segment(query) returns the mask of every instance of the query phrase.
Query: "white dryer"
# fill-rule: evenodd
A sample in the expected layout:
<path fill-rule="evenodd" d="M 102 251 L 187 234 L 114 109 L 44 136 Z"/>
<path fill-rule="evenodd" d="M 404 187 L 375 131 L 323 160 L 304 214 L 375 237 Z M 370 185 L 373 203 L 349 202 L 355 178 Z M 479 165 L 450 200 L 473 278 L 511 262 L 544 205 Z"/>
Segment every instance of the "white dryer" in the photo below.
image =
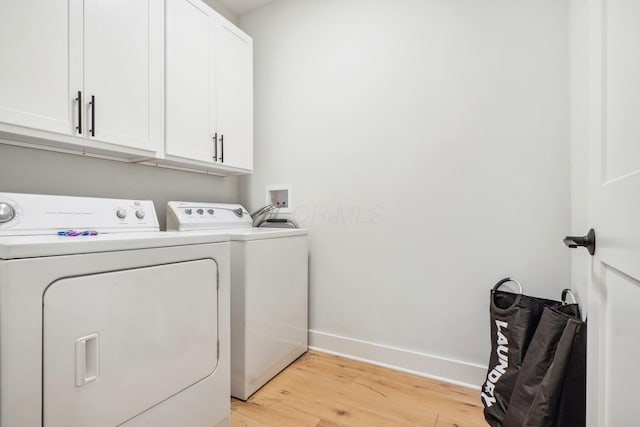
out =
<path fill-rule="evenodd" d="M 249 214 L 241 205 L 210 203 L 169 202 L 167 210 L 167 229 L 188 232 L 182 234 L 228 234 L 231 241 L 231 395 L 245 401 L 257 390 L 306 351 L 308 343 L 308 256 L 307 229 L 254 228 Z"/>
<path fill-rule="evenodd" d="M 153 202 L 141 201 L 0 193 L 0 426 L 90 427 L 205 427 L 229 425 L 229 264 L 230 248 L 227 236 L 207 236 L 160 232 Z"/>

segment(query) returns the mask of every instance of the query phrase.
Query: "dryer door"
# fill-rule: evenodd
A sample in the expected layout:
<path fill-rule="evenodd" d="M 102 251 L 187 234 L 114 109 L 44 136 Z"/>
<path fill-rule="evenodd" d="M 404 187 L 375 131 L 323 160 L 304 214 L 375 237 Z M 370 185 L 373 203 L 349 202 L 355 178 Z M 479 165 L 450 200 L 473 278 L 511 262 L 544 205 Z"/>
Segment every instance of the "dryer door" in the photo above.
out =
<path fill-rule="evenodd" d="M 44 295 L 43 314 L 43 406 L 45 427 L 117 426 L 213 373 L 217 366 L 218 318 L 217 265 L 212 258 L 192 261 L 61 279 L 51 284 Z"/>

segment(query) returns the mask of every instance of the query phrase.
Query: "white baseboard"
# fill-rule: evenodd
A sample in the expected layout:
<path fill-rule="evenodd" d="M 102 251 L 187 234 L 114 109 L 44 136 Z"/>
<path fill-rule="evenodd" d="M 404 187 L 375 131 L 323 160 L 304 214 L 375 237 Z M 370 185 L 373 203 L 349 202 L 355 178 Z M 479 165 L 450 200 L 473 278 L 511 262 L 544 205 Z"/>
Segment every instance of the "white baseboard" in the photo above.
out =
<path fill-rule="evenodd" d="M 317 331 L 309 330 L 309 348 L 320 351 L 397 370 L 478 390 L 486 375 L 486 367 L 484 366 L 426 354 L 393 347 L 335 335 Z"/>

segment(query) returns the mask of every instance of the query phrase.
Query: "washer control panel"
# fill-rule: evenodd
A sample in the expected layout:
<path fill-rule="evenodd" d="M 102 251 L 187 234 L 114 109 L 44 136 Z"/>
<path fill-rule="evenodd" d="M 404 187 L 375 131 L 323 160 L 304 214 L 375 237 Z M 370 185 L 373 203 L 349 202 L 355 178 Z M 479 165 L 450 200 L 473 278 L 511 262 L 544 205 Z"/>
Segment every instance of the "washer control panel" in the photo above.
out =
<path fill-rule="evenodd" d="M 252 227 L 252 220 L 247 210 L 242 206 L 238 204 L 206 203 L 169 201 L 167 208 L 167 231 L 177 230 L 181 231 L 198 230 L 216 230 L 236 228 L 245 228 Z"/>
<path fill-rule="evenodd" d="M 16 193 L 0 193 L 0 236 L 39 235 L 58 234 L 68 230 L 85 231 L 95 231 L 95 234 L 104 233 L 149 231 L 159 231 L 159 225 L 152 201 L 62 196 L 40 195 Z"/>

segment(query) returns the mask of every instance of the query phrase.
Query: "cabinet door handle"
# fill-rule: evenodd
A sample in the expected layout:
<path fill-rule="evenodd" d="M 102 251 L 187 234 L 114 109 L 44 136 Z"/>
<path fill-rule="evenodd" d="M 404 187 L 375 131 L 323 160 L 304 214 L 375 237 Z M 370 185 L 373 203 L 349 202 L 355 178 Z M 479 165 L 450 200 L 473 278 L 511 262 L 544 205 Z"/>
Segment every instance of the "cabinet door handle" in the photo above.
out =
<path fill-rule="evenodd" d="M 74 100 L 78 103 L 77 104 L 78 122 L 76 127 L 74 128 L 76 129 L 78 134 L 82 135 L 82 111 L 83 107 L 82 100 L 82 92 L 78 90 L 76 99 Z"/>
<path fill-rule="evenodd" d="M 90 133 L 92 137 L 95 137 L 95 108 L 96 110 L 95 103 L 95 96 L 93 95 L 92 94 L 90 103 L 91 107 L 91 124 Z"/>
<path fill-rule="evenodd" d="M 221 162 L 224 163 L 224 135 L 222 134 L 220 135 L 221 151 Z"/>
<path fill-rule="evenodd" d="M 217 133 L 216 131 L 213 138 L 214 144 L 214 153 L 213 160 L 217 162 L 218 160 L 218 150 L 217 145 L 218 147 L 218 140 Z"/>

